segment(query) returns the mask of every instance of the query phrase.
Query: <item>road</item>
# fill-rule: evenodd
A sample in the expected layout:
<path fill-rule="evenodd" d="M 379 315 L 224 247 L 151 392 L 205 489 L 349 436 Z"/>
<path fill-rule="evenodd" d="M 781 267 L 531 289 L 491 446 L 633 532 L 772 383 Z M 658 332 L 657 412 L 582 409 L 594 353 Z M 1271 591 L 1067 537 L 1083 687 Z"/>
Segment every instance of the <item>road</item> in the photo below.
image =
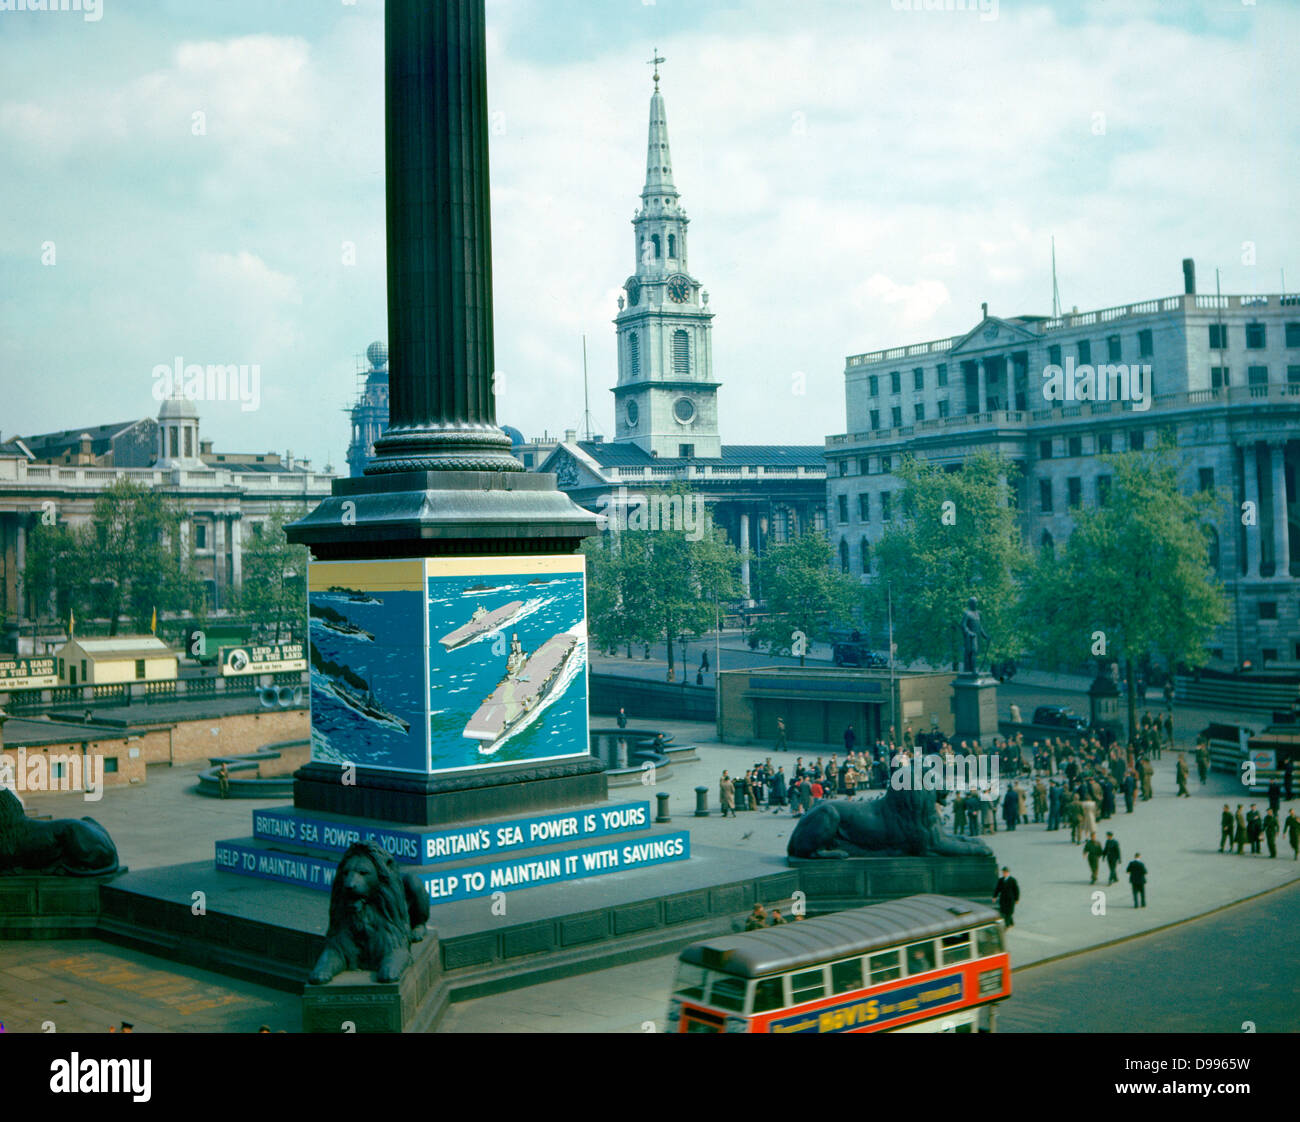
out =
<path fill-rule="evenodd" d="M 1014 972 L 1012 998 L 1000 1007 L 996 1031 L 1010 1033 L 1242 1033 L 1248 1023 L 1259 1033 L 1292 1033 L 1300 1031 L 1300 1005 L 1296 1004 L 1297 966 L 1300 960 L 1300 884 L 1294 884 L 1204 917 L 1122 943 Z M 1129 898 L 1120 895 L 1117 907 L 1129 907 Z"/>

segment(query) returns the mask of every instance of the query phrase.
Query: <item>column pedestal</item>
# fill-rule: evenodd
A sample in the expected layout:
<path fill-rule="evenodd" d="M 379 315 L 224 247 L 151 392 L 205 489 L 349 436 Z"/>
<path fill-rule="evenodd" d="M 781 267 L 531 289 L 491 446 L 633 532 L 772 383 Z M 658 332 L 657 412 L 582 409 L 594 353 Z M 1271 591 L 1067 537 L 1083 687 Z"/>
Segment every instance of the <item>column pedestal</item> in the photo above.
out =
<path fill-rule="evenodd" d="M 955 737 L 958 741 L 975 739 L 984 744 L 999 733 L 997 702 L 997 680 L 990 677 L 962 674 L 953 680 L 953 696 Z"/>

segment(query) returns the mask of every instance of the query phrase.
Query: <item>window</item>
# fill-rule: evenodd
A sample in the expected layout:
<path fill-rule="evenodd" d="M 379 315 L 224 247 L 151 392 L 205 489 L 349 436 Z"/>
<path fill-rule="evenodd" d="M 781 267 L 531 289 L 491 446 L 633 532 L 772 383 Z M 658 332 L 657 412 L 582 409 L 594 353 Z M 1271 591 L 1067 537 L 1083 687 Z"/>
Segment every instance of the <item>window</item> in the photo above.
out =
<path fill-rule="evenodd" d="M 651 241 L 653 248 L 653 255 L 655 259 L 661 259 L 661 240 L 659 234 L 651 235 Z"/>
<path fill-rule="evenodd" d="M 726 975 L 714 975 L 710 992 L 710 1003 L 726 1010 L 738 1012 L 743 1011 L 747 982 L 742 978 Z"/>
<path fill-rule="evenodd" d="M 874 374 L 869 376 L 869 396 L 876 397 L 879 393 L 879 376 Z"/>
<path fill-rule="evenodd" d="M 886 474 L 892 472 L 892 457 L 888 455 L 882 455 L 880 458 L 880 472 Z"/>
<path fill-rule="evenodd" d="M 1262 648 L 1261 653 L 1261 659 L 1266 663 L 1278 660 L 1278 650 L 1275 648 Z"/>
<path fill-rule="evenodd" d="M 837 498 L 837 503 L 838 515 L 840 523 L 848 523 L 848 509 L 847 496 L 841 493 Z"/>
<path fill-rule="evenodd" d="M 870 956 L 869 960 L 870 982 L 874 985 L 897 979 L 901 976 L 900 951 L 893 950 Z"/>
<path fill-rule="evenodd" d="M 1198 469 L 1198 490 L 1203 491 L 1211 490 L 1215 487 L 1214 476 L 1214 471 L 1213 467 L 1203 467 Z"/>
<path fill-rule="evenodd" d="M 881 517 L 883 522 L 889 522 L 892 516 L 891 511 L 891 492 L 881 492 Z"/>
<path fill-rule="evenodd" d="M 942 937 L 942 965 L 947 965 L 951 963 L 966 961 L 971 958 L 971 941 L 969 932 L 963 932 L 958 934 Z"/>
<path fill-rule="evenodd" d="M 146 665 L 144 659 L 139 659 L 135 661 L 135 678 L 142 681 L 146 675 Z M 84 668 L 83 675 L 84 677 Z"/>
<path fill-rule="evenodd" d="M 780 1009 L 784 1006 L 783 977 L 778 977 L 762 979 L 756 982 L 754 992 L 752 1012 L 759 1013 Z"/>
<path fill-rule="evenodd" d="M 1040 480 L 1040 510 L 1044 513 L 1052 513 L 1053 509 L 1053 504 L 1052 485 L 1051 480 Z"/>
<path fill-rule="evenodd" d="M 933 941 L 925 941 L 909 945 L 906 950 L 907 974 L 914 975 L 935 969 L 935 949 Z"/>
<path fill-rule="evenodd" d="M 844 477 L 848 475 L 848 462 L 842 460 L 838 462 L 838 471 L 840 476 Z"/>
<path fill-rule="evenodd" d="M 1276 620 L 1278 617 L 1278 606 L 1276 601 L 1260 601 L 1258 605 L 1259 609 L 1259 620 Z"/>
<path fill-rule="evenodd" d="M 1253 386 L 1258 385 L 1267 385 L 1269 380 L 1267 366 L 1254 365 L 1248 367 L 1248 384 Z"/>
<path fill-rule="evenodd" d="M 1287 369 L 1288 373 L 1288 383 L 1292 385 L 1300 385 L 1300 365 L 1288 365 Z"/>
<path fill-rule="evenodd" d="M 1091 363 L 1091 354 L 1090 341 L 1086 340 L 1082 340 L 1077 344 L 1078 358 L 1078 364 L 1083 365 Z"/>
<path fill-rule="evenodd" d="M 1071 457 L 1078 457 L 1082 455 L 1081 436 L 1072 436 L 1068 438 L 1068 455 Z"/>
<path fill-rule="evenodd" d="M 1048 351 L 1049 365 L 1062 366 L 1062 348 L 1058 345 L 1050 345 Z"/>
<path fill-rule="evenodd" d="M 880 419 L 879 410 L 870 410 L 870 426 L 873 431 L 879 430 L 879 421 Z"/>
<path fill-rule="evenodd" d="M 1285 345 L 1289 348 L 1300 347 L 1300 323 L 1296 323 L 1292 322 L 1285 325 Z"/>
<path fill-rule="evenodd" d="M 677 256 L 675 235 L 669 233 L 668 238 L 668 258 L 674 258 Z"/>
<path fill-rule="evenodd" d="M 1129 449 L 1133 451 L 1140 451 L 1144 449 L 1145 445 L 1145 434 L 1143 430 L 1132 430 L 1129 434 Z"/>
<path fill-rule="evenodd" d="M 898 428 L 902 426 L 902 412 L 900 406 L 895 406 L 891 408 L 892 424 L 894 428 Z"/>
<path fill-rule="evenodd" d="M 1151 330 L 1146 329 L 1138 332 L 1139 357 L 1152 357 L 1154 352 L 1153 349 L 1153 334 Z"/>
<path fill-rule="evenodd" d="M 840 564 L 842 573 L 849 573 L 849 549 L 847 540 L 841 538 L 839 544 Z"/>
<path fill-rule="evenodd" d="M 870 573 L 870 557 L 869 544 L 865 536 L 860 539 L 860 567 L 862 573 Z"/>
<path fill-rule="evenodd" d="M 989 926 L 978 929 L 975 934 L 977 956 L 983 957 L 999 953 L 1003 950 L 1003 940 L 998 926 Z"/>
<path fill-rule="evenodd" d="M 1112 451 L 1112 433 L 1103 433 L 1098 435 L 1098 450 L 1100 454 L 1110 454 Z"/>
<path fill-rule="evenodd" d="M 940 387 L 946 387 L 948 384 L 948 369 L 946 364 L 939 364 L 936 371 L 937 375 L 937 385 Z"/>
<path fill-rule="evenodd" d="M 673 339 L 673 364 L 675 373 L 681 375 L 690 375 L 690 345 L 688 333 L 684 330 L 679 329 L 674 332 Z"/>
<path fill-rule="evenodd" d="M 119 760 L 115 757 L 103 758 L 103 768 L 106 773 L 116 773 L 119 769 Z"/>
<path fill-rule="evenodd" d="M 1227 325 L 1221 324 L 1211 324 L 1209 327 L 1209 347 L 1212 349 L 1223 350 L 1228 348 L 1228 329 Z"/>
<path fill-rule="evenodd" d="M 1039 458 L 1044 460 L 1052 458 L 1053 446 L 1052 441 L 1049 439 L 1040 441 L 1039 446 Z"/>
<path fill-rule="evenodd" d="M 891 394 L 899 394 L 901 391 L 901 373 L 897 371 L 892 371 L 890 375 Z"/>
<path fill-rule="evenodd" d="M 1107 344 L 1108 362 L 1113 363 L 1117 363 L 1121 361 L 1122 350 L 1121 345 L 1121 339 L 1119 335 L 1107 336 Z"/>
<path fill-rule="evenodd" d="M 686 459 L 694 459 L 694 444 L 679 444 L 679 458 Z"/>
<path fill-rule="evenodd" d="M 1211 368 L 1211 380 L 1212 388 L 1216 390 L 1230 385 L 1230 369 L 1227 367 L 1221 367 L 1215 366 Z"/>
<path fill-rule="evenodd" d="M 629 370 L 633 374 L 639 374 L 640 370 L 639 355 L 639 338 L 636 332 L 629 333 L 628 342 Z"/>
<path fill-rule="evenodd" d="M 858 461 L 858 474 L 864 476 L 869 474 L 869 457 L 861 457 Z"/>
<path fill-rule="evenodd" d="M 858 508 L 859 520 L 863 522 L 870 522 L 870 493 L 863 493 L 858 495 Z"/>
<path fill-rule="evenodd" d="M 58 660 L 58 675 L 61 679 L 65 677 L 65 664 L 64 659 L 60 658 Z"/>
<path fill-rule="evenodd" d="M 791 1002 L 795 1005 L 825 997 L 825 985 L 824 972 L 820 967 L 816 969 L 796 973 L 791 976 Z"/>
<path fill-rule="evenodd" d="M 64 762 L 50 762 L 50 777 L 53 779 L 63 779 L 67 778 L 67 764 Z"/>
<path fill-rule="evenodd" d="M 922 391 L 925 387 L 924 371 L 921 367 L 913 370 L 914 382 L 914 390 L 918 391 Z"/>
<path fill-rule="evenodd" d="M 703 1001 L 708 974 L 704 968 L 695 965 L 683 963 L 679 965 L 676 983 L 675 995 L 684 999 Z"/>
<path fill-rule="evenodd" d="M 836 995 L 863 988 L 863 980 L 862 961 L 859 957 L 831 964 L 832 994 Z"/>
<path fill-rule="evenodd" d="M 1098 476 L 1096 481 L 1097 497 L 1097 505 L 1104 508 L 1108 505 L 1111 489 L 1112 480 L 1110 475 Z"/>
<path fill-rule="evenodd" d="M 1266 328 L 1264 324 L 1258 323 L 1248 323 L 1246 327 L 1246 349 L 1264 349 L 1266 345 Z"/>
<path fill-rule="evenodd" d="M 916 403 L 914 407 L 915 417 L 915 422 L 919 423 L 925 421 L 925 409 L 923 403 Z"/>
<path fill-rule="evenodd" d="M 83 682 L 88 681 L 87 666 L 87 659 L 81 659 L 80 666 L 81 677 Z"/>
<path fill-rule="evenodd" d="M 947 398 L 943 398 L 938 401 L 938 412 L 940 418 L 945 419 L 949 417 L 949 402 Z"/>
<path fill-rule="evenodd" d="M 1067 479 L 1067 500 L 1069 508 L 1076 508 L 1082 503 L 1082 485 L 1080 477 L 1071 477 Z"/>

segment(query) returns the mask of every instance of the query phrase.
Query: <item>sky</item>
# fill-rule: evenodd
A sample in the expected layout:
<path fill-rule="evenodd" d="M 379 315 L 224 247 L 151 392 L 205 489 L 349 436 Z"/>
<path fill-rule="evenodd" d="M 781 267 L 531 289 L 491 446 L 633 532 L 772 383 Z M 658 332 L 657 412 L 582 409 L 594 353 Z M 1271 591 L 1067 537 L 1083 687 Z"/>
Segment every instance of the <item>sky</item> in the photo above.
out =
<path fill-rule="evenodd" d="M 844 366 L 847 355 L 966 333 L 986 300 L 993 315 L 1051 314 L 1051 237 L 1063 306 L 1090 310 L 1182 292 L 1181 259 L 1195 258 L 1201 290 L 1251 294 L 1300 287 L 1300 223 L 1294 198 L 1300 152 L 1294 85 L 1300 2 L 921 0 L 487 0 L 498 420 L 534 436 L 582 427 L 582 336 L 586 334 L 595 431 L 611 434 L 617 295 L 635 265 L 631 223 L 644 179 L 652 52 L 659 51 L 676 183 L 691 221 L 690 271 L 709 291 L 724 443 L 817 443 L 845 429 Z M 9 10 L 36 0 L 0 0 L 0 437 L 75 428 L 156 415 L 156 368 L 176 362 L 258 366 L 258 400 L 200 402 L 202 433 L 221 452 L 279 451 L 342 471 L 360 358 L 370 341 L 386 339 L 382 3 L 377 0 L 100 0 L 96 11 Z"/>

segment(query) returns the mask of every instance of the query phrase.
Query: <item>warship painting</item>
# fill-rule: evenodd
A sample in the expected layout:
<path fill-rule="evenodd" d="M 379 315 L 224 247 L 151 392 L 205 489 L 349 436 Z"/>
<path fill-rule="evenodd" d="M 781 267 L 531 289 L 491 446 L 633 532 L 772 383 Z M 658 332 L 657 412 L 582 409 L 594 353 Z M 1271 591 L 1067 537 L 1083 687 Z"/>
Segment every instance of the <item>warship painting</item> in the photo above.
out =
<path fill-rule="evenodd" d="M 316 622 L 326 629 L 346 637 L 370 641 L 374 640 L 373 634 L 354 624 L 344 615 L 327 606 L 311 603 L 309 607 L 309 615 L 312 622 Z"/>
<path fill-rule="evenodd" d="M 485 635 L 496 631 L 517 617 L 525 606 L 525 602 L 516 600 L 496 609 L 489 611 L 480 604 L 472 614 L 469 622 L 445 635 L 439 641 L 447 651 L 455 650 Z"/>
<path fill-rule="evenodd" d="M 387 710 L 375 696 L 369 682 L 349 667 L 333 662 L 321 655 L 313 645 L 311 649 L 311 665 L 320 677 L 319 688 L 359 715 L 377 724 L 403 732 L 409 732 L 410 726 L 408 722 Z"/>
<path fill-rule="evenodd" d="M 516 633 L 512 638 L 505 676 L 472 716 L 462 732 L 464 737 L 478 741 L 480 754 L 492 755 L 506 737 L 530 723 L 542 711 L 543 703 L 553 691 L 578 643 L 577 637 L 568 631 L 550 637 L 530 654 L 525 652 Z"/>

